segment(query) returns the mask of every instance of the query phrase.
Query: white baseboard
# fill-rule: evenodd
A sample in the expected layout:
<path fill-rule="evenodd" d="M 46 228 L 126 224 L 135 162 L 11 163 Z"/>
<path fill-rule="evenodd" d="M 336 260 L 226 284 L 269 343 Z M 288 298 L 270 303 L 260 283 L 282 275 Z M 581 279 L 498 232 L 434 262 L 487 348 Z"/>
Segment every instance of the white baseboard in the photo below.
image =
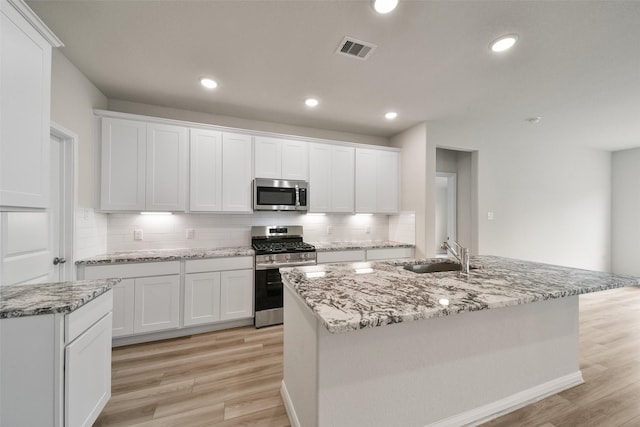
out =
<path fill-rule="evenodd" d="M 284 379 L 281 384 L 281 388 L 280 390 L 281 394 L 285 407 L 288 416 L 292 427 L 302 427 L 298 419 L 292 402 L 286 387 Z"/>
<path fill-rule="evenodd" d="M 562 391 L 584 383 L 580 370 L 571 374 L 558 378 L 491 403 L 450 417 L 430 424 L 425 427 L 447 427 L 476 426 L 503 415 Z"/>

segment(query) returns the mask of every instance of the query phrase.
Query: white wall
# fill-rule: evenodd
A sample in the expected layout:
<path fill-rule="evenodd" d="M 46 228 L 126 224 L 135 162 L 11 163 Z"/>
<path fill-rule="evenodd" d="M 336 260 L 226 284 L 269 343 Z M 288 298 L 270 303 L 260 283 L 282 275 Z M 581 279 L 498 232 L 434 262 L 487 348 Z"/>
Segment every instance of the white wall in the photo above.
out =
<path fill-rule="evenodd" d="M 444 147 L 465 150 L 477 150 L 478 186 L 478 251 L 482 254 L 490 254 L 590 269 L 609 271 L 611 264 L 610 252 L 611 238 L 611 153 L 572 146 L 565 141 L 550 141 L 541 139 L 530 129 L 518 127 L 487 128 L 434 123 L 429 125 L 429 142 Z M 487 220 L 487 212 L 494 212 L 494 221 Z"/>
<path fill-rule="evenodd" d="M 433 232 L 435 225 L 435 147 L 431 150 L 432 154 L 428 156 L 426 123 L 421 123 L 391 138 L 391 145 L 401 149 L 401 210 L 414 212 L 415 224 L 415 256 L 419 258 L 435 256 L 435 250 L 433 246 Z M 432 169 L 427 169 L 430 164 Z"/>
<path fill-rule="evenodd" d="M 78 135 L 78 206 L 91 208 L 95 206 L 96 198 L 95 190 L 98 178 L 96 158 L 98 151 L 98 136 L 97 121 L 93 113 L 93 109 L 103 109 L 107 107 L 107 99 L 59 50 L 53 48 L 52 68 L 51 117 L 53 121 L 74 132 Z"/>
<path fill-rule="evenodd" d="M 640 149 L 631 149 L 612 153 L 612 272 L 640 276 L 640 218 L 638 214 L 640 210 Z"/>

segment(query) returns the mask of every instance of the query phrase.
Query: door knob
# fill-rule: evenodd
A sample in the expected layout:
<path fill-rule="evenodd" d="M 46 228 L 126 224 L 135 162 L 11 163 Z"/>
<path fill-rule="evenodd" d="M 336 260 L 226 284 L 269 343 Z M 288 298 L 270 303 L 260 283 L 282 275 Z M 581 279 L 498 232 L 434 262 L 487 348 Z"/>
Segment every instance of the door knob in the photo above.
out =
<path fill-rule="evenodd" d="M 53 260 L 53 265 L 63 264 L 66 263 L 66 259 L 64 258 L 55 257 Z"/>

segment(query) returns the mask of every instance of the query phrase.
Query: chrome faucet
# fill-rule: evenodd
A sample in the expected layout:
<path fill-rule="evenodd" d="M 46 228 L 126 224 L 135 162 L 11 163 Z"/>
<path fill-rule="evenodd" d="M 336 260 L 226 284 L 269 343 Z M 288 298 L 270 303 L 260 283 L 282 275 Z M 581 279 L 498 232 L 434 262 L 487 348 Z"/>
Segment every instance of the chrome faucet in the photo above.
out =
<path fill-rule="evenodd" d="M 444 250 L 450 252 L 461 265 L 461 274 L 469 275 L 469 269 L 470 271 L 469 262 L 469 249 L 463 247 L 458 243 L 456 241 L 452 241 L 453 247 L 448 241 L 444 241 L 440 247 Z"/>

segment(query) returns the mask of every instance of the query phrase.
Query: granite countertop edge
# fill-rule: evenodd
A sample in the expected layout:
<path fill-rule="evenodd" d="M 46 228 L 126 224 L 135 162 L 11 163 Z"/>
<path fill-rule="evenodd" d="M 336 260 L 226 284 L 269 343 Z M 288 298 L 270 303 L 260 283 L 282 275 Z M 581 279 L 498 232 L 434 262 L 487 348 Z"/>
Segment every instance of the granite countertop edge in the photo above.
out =
<path fill-rule="evenodd" d="M 109 279 L 88 280 L 34 284 L 8 285 L 0 287 L 0 319 L 6 319 L 51 314 L 65 314 L 73 312 L 111 289 L 120 282 L 121 278 L 111 278 Z"/>
<path fill-rule="evenodd" d="M 282 274 L 284 281 L 313 313 L 330 333 L 341 333 L 411 321 L 443 317 L 477 311 L 527 304 L 623 287 L 640 285 L 640 278 L 635 277 L 490 256 L 472 257 L 472 262 L 478 267 L 468 279 L 459 278 L 457 272 L 430 273 L 419 275 L 404 270 L 402 266 L 427 262 L 444 262 L 440 259 L 415 260 L 398 260 L 368 263 L 372 270 L 370 275 L 354 273 L 354 264 L 339 264 L 287 269 Z M 306 272 L 324 271 L 327 277 L 306 278 Z M 444 296 L 448 305 L 438 304 Z M 422 301 L 418 306 L 414 301 Z M 364 268 L 360 262 L 357 267 Z"/>
<path fill-rule="evenodd" d="M 189 248 L 144 250 L 122 251 L 108 253 L 76 261 L 76 265 L 81 266 L 112 265 L 117 264 L 170 261 L 191 260 L 218 258 L 248 256 L 253 256 L 255 252 L 251 247 L 229 247 L 212 249 L 202 248 Z"/>
<path fill-rule="evenodd" d="M 315 246 L 317 252 L 324 252 L 348 250 L 376 249 L 395 248 L 415 248 L 415 244 L 391 241 L 339 241 L 335 242 L 307 242 Z"/>

